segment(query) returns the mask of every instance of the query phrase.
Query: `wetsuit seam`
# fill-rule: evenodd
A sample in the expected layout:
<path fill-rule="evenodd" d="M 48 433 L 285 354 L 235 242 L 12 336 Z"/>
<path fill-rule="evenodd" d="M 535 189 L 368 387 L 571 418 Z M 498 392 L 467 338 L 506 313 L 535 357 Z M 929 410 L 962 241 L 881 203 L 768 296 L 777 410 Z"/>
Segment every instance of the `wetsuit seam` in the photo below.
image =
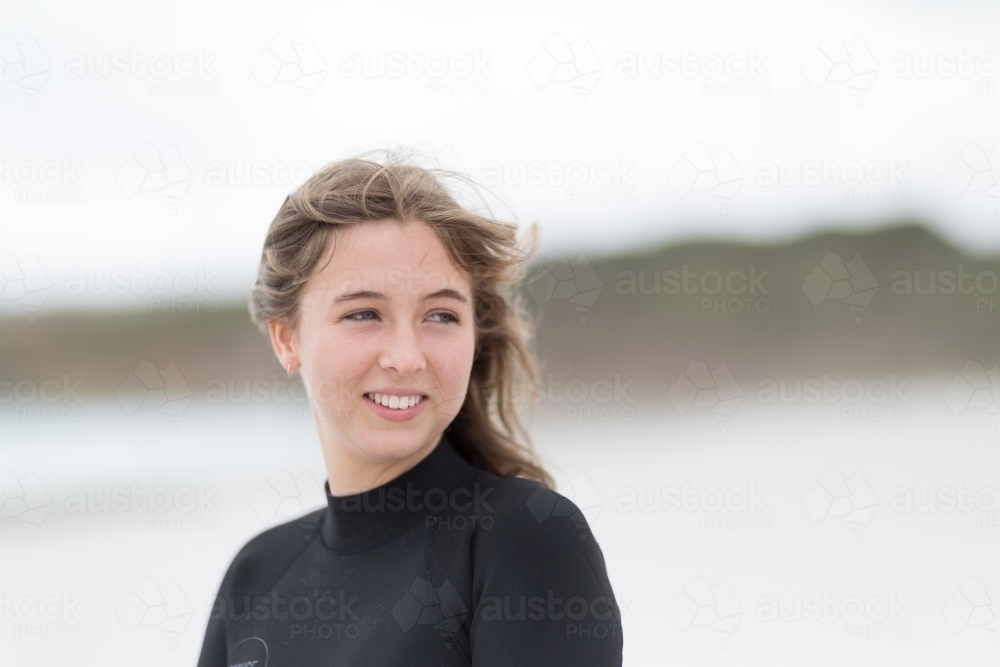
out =
<path fill-rule="evenodd" d="M 597 588 L 605 599 L 614 599 L 615 610 L 618 612 L 616 620 L 612 615 L 613 620 L 617 621 L 620 643 L 623 647 L 623 621 L 617 599 L 614 598 L 613 589 L 605 590 L 605 587 L 597 573 L 601 569 L 595 568 L 590 556 L 583 548 L 581 543 L 573 541 L 575 548 L 582 557 L 587 566 L 588 572 Z M 590 533 L 590 538 L 597 544 L 592 532 L 588 529 Z"/>
<path fill-rule="evenodd" d="M 325 514 L 319 517 L 313 530 L 313 534 L 301 549 L 294 556 L 273 581 L 272 585 L 267 588 L 268 597 L 274 591 L 279 583 L 308 550 L 311 545 L 321 533 L 320 527 L 327 509 L 325 508 L 321 511 Z M 227 628 L 226 645 L 226 654 L 228 661 L 229 649 L 229 638 L 230 630 L 234 630 L 249 617 L 250 609 L 248 609 L 245 618 L 238 618 L 232 627 Z"/>
<path fill-rule="evenodd" d="M 424 578 L 427 583 L 427 589 L 434 605 L 433 608 L 440 624 L 445 621 L 441 607 L 441 601 L 434 586 L 434 582 L 432 564 L 432 549 L 437 530 L 429 531 L 429 535 L 425 549 L 424 570 Z M 458 632 L 456 632 L 452 642 L 454 646 L 461 652 L 466 664 L 471 666 L 471 656 L 458 641 Z"/>

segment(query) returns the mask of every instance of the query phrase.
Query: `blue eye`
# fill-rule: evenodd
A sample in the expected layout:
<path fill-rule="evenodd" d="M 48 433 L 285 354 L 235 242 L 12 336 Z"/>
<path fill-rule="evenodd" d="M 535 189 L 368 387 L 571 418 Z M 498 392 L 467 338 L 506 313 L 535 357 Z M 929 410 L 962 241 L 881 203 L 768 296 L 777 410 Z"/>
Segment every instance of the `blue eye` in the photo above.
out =
<path fill-rule="evenodd" d="M 373 314 L 377 319 L 377 314 L 372 310 L 365 310 L 363 311 L 359 311 L 345 316 L 345 320 L 346 319 L 353 321 L 371 321 L 367 319 L 369 318 L 360 319 L 355 316 L 366 314 Z"/>
<path fill-rule="evenodd" d="M 378 314 L 373 310 L 369 309 L 352 313 L 344 316 L 345 320 L 358 322 L 373 321 L 378 319 Z M 454 314 L 447 312 L 438 312 L 430 315 L 430 317 L 444 316 L 447 320 L 439 320 L 439 322 L 447 323 L 452 322 L 457 323 L 458 319 Z M 360 317 L 365 315 L 370 315 L 373 317 Z"/>
<path fill-rule="evenodd" d="M 441 315 L 451 319 L 447 321 L 454 322 L 458 322 L 458 319 L 452 313 L 446 312 L 439 312 L 431 315 L 431 317 Z"/>

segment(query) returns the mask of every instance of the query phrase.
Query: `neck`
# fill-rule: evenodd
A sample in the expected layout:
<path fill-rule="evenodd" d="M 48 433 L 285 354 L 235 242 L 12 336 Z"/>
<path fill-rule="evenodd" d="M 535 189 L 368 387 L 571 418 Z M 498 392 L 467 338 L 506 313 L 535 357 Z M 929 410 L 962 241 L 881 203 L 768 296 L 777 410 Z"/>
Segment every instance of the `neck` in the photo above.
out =
<path fill-rule="evenodd" d="M 381 486 L 408 471 L 433 452 L 442 438 L 439 433 L 414 453 L 401 459 L 382 459 L 371 456 L 355 445 L 338 438 L 337 440 L 324 439 L 322 447 L 330 494 L 336 497 L 358 494 Z"/>

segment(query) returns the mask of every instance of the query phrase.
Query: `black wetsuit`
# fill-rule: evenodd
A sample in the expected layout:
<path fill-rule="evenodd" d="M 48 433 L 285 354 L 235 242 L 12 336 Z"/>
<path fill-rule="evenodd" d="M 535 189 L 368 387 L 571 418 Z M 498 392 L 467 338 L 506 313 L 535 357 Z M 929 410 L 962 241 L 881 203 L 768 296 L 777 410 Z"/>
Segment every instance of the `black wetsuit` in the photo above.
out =
<path fill-rule="evenodd" d="M 354 496 L 331 497 L 327 486 L 327 507 L 263 532 L 244 546 L 226 572 L 209 621 L 198 667 L 382 666 L 517 665 L 602 666 L 622 664 L 621 616 L 607 576 L 602 552 L 578 508 L 571 501 L 535 482 L 517 478 L 501 478 L 469 465 L 457 452 L 446 432 L 434 451 L 413 468 L 382 487 Z"/>

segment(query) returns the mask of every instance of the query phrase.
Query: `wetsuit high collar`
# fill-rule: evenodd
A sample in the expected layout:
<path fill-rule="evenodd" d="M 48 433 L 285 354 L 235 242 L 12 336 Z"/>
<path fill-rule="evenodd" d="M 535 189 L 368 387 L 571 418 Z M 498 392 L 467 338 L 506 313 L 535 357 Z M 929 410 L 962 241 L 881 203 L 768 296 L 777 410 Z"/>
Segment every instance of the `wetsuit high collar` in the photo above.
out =
<path fill-rule="evenodd" d="M 456 452 L 446 431 L 434 450 L 411 469 L 383 485 L 361 493 L 345 496 L 331 496 L 328 481 L 324 485 L 328 509 L 322 527 L 323 542 L 328 548 L 340 553 L 357 553 L 380 546 L 405 533 L 433 513 L 437 503 L 442 502 L 457 484 L 475 469 Z"/>

